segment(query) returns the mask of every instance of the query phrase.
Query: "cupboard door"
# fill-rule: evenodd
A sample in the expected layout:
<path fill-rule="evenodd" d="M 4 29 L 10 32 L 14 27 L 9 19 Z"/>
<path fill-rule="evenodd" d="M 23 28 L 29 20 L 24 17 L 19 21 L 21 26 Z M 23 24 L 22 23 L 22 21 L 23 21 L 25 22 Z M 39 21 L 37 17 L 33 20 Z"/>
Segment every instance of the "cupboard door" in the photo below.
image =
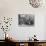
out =
<path fill-rule="evenodd" d="M 28 46 L 34 46 L 34 43 L 30 42 L 32 43 L 28 43 Z"/>
<path fill-rule="evenodd" d="M 16 43 L 16 46 L 20 46 L 20 44 L 18 43 Z"/>
<path fill-rule="evenodd" d="M 46 43 L 43 43 L 43 46 L 46 46 Z"/>
<path fill-rule="evenodd" d="M 24 43 L 24 46 L 28 46 L 28 43 Z"/>
<path fill-rule="evenodd" d="M 44 44 L 43 43 L 39 43 L 38 46 L 43 46 Z"/>
<path fill-rule="evenodd" d="M 38 46 L 38 43 L 34 43 L 34 46 Z"/>

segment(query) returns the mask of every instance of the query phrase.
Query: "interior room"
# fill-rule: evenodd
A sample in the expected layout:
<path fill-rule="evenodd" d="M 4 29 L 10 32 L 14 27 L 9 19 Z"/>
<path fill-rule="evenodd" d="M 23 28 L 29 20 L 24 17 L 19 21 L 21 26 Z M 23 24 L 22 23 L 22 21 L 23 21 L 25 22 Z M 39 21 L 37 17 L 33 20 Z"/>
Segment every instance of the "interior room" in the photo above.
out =
<path fill-rule="evenodd" d="M 5 46 L 3 45 L 8 46 L 46 46 L 46 1 L 45 3 L 46 0 L 38 0 L 40 1 L 36 0 L 35 1 L 33 0 L 0 0 L 0 45 Z M 33 3 L 32 4 L 32 2 L 33 2 Z"/>

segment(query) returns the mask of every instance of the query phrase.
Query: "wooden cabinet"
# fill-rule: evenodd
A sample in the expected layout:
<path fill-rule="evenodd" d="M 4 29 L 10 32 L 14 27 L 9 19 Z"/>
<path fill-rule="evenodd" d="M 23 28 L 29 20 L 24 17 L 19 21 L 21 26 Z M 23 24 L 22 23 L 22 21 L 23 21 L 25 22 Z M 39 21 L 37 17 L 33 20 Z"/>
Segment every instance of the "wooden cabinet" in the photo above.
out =
<path fill-rule="evenodd" d="M 8 43 L 4 41 L 5 42 L 0 42 L 0 46 L 46 46 L 46 42 L 41 43 L 43 42 L 35 42 L 37 43 L 33 42 L 21 42 L 23 43 L 19 42 L 12 43 L 10 42 Z"/>
<path fill-rule="evenodd" d="M 18 40 L 13 42 L 13 41 L 8 40 L 7 42 L 6 40 L 6 43 L 12 46 L 12 45 L 15 46 L 46 46 L 46 40 L 36 41 L 24 41 L 26 40 L 20 41 Z"/>

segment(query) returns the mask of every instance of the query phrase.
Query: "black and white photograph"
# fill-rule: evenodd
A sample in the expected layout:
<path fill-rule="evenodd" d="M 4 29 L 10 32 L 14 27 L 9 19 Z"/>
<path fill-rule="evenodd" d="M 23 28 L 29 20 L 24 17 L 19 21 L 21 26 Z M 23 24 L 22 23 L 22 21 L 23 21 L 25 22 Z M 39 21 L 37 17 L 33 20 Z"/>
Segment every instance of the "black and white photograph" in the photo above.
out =
<path fill-rule="evenodd" d="M 30 14 L 18 14 L 18 24 L 21 26 L 34 26 L 34 15 Z"/>

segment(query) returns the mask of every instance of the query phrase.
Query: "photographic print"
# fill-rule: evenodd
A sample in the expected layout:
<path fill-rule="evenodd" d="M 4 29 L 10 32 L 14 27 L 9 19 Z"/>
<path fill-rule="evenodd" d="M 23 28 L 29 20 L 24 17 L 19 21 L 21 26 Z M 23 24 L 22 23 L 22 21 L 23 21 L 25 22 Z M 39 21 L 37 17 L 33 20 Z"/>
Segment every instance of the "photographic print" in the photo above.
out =
<path fill-rule="evenodd" d="M 24 25 L 29 26 L 33 26 L 34 24 L 34 15 L 30 14 L 18 14 L 18 24 L 21 26 L 26 26 Z"/>

